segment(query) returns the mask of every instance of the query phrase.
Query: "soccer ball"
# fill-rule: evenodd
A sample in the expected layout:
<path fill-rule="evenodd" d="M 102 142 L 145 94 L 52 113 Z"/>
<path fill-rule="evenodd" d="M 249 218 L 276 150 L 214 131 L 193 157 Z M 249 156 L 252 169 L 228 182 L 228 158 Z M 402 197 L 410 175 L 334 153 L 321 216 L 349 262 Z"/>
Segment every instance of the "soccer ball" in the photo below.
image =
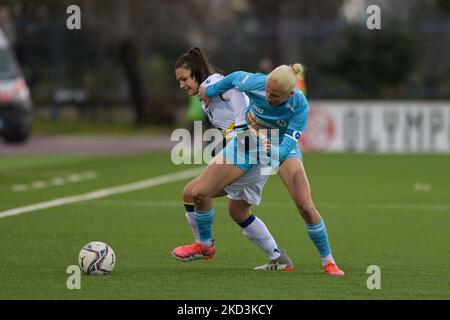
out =
<path fill-rule="evenodd" d="M 85 274 L 94 275 L 104 275 L 108 274 L 112 272 L 116 261 L 116 257 L 112 248 L 106 243 L 97 241 L 93 241 L 84 246 L 80 251 L 78 259 L 79 265 L 82 270 Z"/>

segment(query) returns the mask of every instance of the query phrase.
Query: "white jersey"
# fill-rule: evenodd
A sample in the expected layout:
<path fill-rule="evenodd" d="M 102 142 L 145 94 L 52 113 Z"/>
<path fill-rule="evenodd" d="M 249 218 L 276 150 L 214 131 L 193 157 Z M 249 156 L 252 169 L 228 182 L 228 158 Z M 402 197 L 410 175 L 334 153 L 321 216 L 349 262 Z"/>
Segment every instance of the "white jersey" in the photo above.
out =
<path fill-rule="evenodd" d="M 214 126 L 222 131 L 227 136 L 236 127 L 246 126 L 245 114 L 249 101 L 248 97 L 243 93 L 238 90 L 233 88 L 218 96 L 211 97 L 207 107 L 202 102 L 202 107 L 209 120 Z M 215 83 L 225 77 L 219 74 L 212 74 L 201 84 L 206 87 Z"/>

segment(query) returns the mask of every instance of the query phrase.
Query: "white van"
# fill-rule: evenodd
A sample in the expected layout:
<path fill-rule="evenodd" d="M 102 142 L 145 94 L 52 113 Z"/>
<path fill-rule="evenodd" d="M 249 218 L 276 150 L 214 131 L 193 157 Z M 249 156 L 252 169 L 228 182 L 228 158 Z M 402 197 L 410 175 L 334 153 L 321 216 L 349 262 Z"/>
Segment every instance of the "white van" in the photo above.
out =
<path fill-rule="evenodd" d="M 8 40 L 0 28 L 0 134 L 7 142 L 16 143 L 24 142 L 31 133 L 32 111 L 32 102 L 30 96 L 29 90 L 21 69 L 16 60 Z"/>

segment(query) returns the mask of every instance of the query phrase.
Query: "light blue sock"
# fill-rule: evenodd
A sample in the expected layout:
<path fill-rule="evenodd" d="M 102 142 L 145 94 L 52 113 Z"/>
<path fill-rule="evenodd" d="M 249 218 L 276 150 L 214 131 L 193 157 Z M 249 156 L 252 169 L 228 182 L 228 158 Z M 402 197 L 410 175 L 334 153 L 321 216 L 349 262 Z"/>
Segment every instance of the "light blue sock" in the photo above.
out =
<path fill-rule="evenodd" d="M 330 255 L 331 253 L 330 245 L 329 244 L 325 225 L 322 219 L 320 221 L 315 224 L 307 224 L 306 227 L 309 235 L 314 244 L 318 250 L 320 254 L 321 257 L 325 257 Z"/>
<path fill-rule="evenodd" d="M 197 223 L 199 239 L 199 241 L 202 245 L 207 246 L 211 246 L 212 242 L 212 225 L 214 218 L 214 208 L 209 209 L 211 210 L 205 211 L 201 211 L 195 210 L 194 216 Z"/>

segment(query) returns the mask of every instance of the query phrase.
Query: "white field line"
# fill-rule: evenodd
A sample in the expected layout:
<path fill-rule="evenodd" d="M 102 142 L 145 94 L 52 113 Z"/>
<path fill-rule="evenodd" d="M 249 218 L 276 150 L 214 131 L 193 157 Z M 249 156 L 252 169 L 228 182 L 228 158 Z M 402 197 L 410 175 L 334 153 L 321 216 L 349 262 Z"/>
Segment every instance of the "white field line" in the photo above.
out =
<path fill-rule="evenodd" d="M 450 211 L 450 205 L 442 204 L 422 204 L 400 203 L 328 203 L 326 202 L 322 203 L 318 202 L 317 207 L 320 209 L 330 210 L 335 209 L 354 209 L 367 210 L 406 211 L 421 211 L 425 212 L 436 211 Z M 184 210 L 181 197 L 179 201 L 171 200 L 106 200 L 80 204 L 78 205 L 101 206 L 148 207 L 179 207 Z M 282 208 L 290 208 L 295 211 L 295 205 L 290 202 L 275 202 L 277 201 L 266 202 L 262 201 L 261 206 L 262 207 L 273 209 Z M 227 203 L 216 203 L 213 205 L 218 208 L 227 208 Z"/>
<path fill-rule="evenodd" d="M 0 212 L 0 218 L 18 215 L 44 209 L 85 201 L 96 199 L 118 194 L 134 191 L 165 184 L 198 176 L 202 172 L 203 168 L 198 169 L 187 170 L 148 179 L 132 183 L 110 188 L 102 189 L 79 195 L 65 197 L 17 208 L 15 208 Z"/>
<path fill-rule="evenodd" d="M 78 183 L 87 180 L 97 179 L 98 175 L 96 171 L 86 171 L 88 172 L 69 174 L 63 177 L 55 177 L 47 181 L 33 181 L 27 184 L 17 184 L 12 186 L 11 189 L 14 192 L 21 192 L 28 191 L 34 189 L 40 189 L 49 187 L 54 186 L 60 186 L 64 185 L 68 183 Z"/>

